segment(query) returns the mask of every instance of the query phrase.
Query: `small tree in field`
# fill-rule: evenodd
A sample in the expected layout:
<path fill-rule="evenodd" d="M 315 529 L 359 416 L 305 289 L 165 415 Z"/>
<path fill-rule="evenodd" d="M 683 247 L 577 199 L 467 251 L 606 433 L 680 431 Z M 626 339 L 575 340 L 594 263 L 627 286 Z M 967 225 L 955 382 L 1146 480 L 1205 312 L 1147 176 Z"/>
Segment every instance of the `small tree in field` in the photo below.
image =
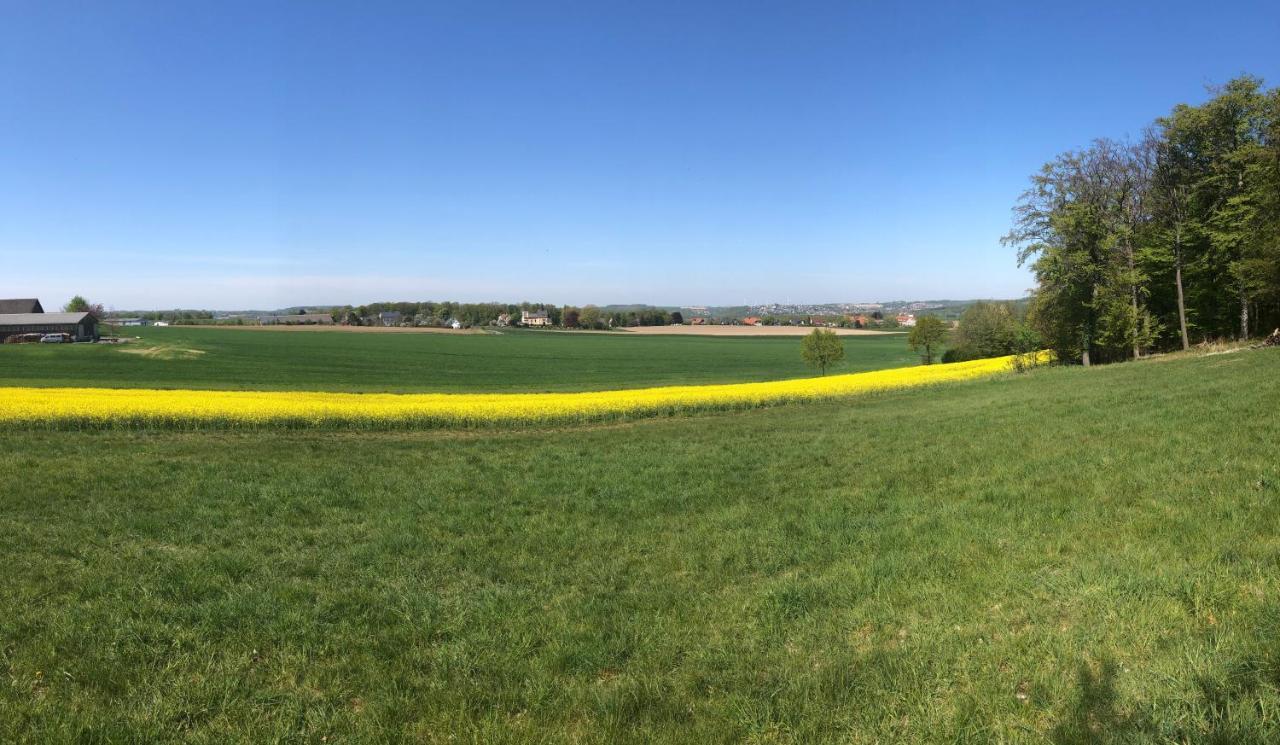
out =
<path fill-rule="evenodd" d="M 824 376 L 826 369 L 844 359 L 844 348 L 838 336 L 833 332 L 820 329 L 815 329 L 802 339 L 802 357 L 807 364 L 820 370 Z"/>
<path fill-rule="evenodd" d="M 921 352 L 923 365 L 931 364 L 947 338 L 948 330 L 947 324 L 937 316 L 927 315 L 919 318 L 916 324 L 910 331 L 908 335 L 908 343 L 913 351 Z"/>

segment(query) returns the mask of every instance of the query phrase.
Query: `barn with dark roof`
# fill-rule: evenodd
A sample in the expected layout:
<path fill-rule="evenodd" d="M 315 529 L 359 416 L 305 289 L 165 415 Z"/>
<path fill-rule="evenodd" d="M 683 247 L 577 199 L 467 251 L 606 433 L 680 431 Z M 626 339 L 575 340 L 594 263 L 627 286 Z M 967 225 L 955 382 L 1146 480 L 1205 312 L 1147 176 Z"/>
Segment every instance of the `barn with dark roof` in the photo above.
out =
<path fill-rule="evenodd" d="M 72 312 L 44 313 L 39 301 L 35 299 L 0 299 L 0 343 L 10 338 L 30 334 L 66 334 L 76 341 L 94 341 L 98 339 L 98 320 L 89 312 Z"/>
<path fill-rule="evenodd" d="M 0 299 L 0 315 L 34 313 L 44 313 L 43 309 L 38 299 Z"/>

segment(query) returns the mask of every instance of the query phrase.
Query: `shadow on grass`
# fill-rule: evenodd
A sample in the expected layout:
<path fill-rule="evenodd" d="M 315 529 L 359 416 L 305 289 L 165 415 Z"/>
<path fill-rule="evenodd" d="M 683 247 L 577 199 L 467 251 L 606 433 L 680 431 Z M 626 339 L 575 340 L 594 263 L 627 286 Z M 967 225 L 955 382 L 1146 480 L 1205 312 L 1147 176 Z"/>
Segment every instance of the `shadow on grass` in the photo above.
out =
<path fill-rule="evenodd" d="M 1117 664 L 1109 658 L 1104 658 L 1096 674 L 1086 663 L 1081 663 L 1078 674 L 1078 689 L 1076 701 L 1051 733 L 1052 742 L 1058 745 L 1083 745 L 1089 743 L 1122 742 L 1130 740 L 1137 729 L 1136 723 L 1131 717 L 1121 714 L 1117 707 L 1117 694 L 1115 686 Z"/>
<path fill-rule="evenodd" d="M 1254 716 L 1259 713 L 1255 695 L 1258 674 L 1269 666 L 1247 665 L 1224 676 L 1228 682 L 1207 676 L 1199 676 L 1194 680 L 1199 698 L 1188 708 L 1189 717 L 1177 716 L 1175 712 L 1153 717 L 1149 710 L 1124 711 L 1119 705 L 1116 683 L 1117 664 L 1109 658 L 1104 658 L 1096 671 L 1086 663 L 1081 664 L 1078 673 L 1076 699 L 1050 733 L 1050 740 L 1057 745 L 1082 745 L 1088 743 L 1192 742 L 1220 745 L 1239 745 L 1276 742 L 1273 727 Z"/>

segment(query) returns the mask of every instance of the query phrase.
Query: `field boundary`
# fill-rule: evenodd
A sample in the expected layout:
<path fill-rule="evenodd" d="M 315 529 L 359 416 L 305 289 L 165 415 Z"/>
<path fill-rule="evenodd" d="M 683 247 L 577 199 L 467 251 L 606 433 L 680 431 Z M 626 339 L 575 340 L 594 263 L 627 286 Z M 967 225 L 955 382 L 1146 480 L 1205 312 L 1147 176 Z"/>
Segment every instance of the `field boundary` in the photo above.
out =
<path fill-rule="evenodd" d="M 489 327 L 475 327 L 464 329 L 457 329 L 437 327 L 361 326 L 352 326 L 340 324 L 279 324 L 257 325 L 217 324 L 182 324 L 168 328 L 186 329 L 190 328 L 201 329 L 222 329 L 252 331 L 278 331 L 315 332 L 330 331 L 348 333 L 420 333 L 454 335 L 474 335 L 488 333 Z"/>
<path fill-rule="evenodd" d="M 713 337 L 795 337 L 808 335 L 816 329 L 832 332 L 840 336 L 885 336 L 904 335 L 906 331 L 842 328 L 830 328 L 811 326 L 745 326 L 723 325 L 680 325 L 672 326 L 629 327 L 607 332 L 585 332 L 589 333 L 620 333 L 643 336 L 690 336 Z"/>

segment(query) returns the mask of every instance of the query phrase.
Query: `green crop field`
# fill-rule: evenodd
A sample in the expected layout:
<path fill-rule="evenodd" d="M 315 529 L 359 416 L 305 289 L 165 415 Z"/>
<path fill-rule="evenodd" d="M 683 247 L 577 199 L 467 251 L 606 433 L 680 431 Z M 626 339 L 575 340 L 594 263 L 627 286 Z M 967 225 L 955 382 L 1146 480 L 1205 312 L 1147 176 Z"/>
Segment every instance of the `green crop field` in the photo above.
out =
<path fill-rule="evenodd" d="M 0 386 L 84 386 L 216 389 L 358 391 L 372 392 L 553 391 L 596 390 L 668 385 L 763 381 L 815 375 L 801 360 L 799 337 L 717 338 L 508 330 L 500 334 L 369 333 L 332 331 L 151 327 L 129 330 L 143 339 L 126 345 L 0 345 Z M 833 373 L 863 371 L 919 364 L 902 335 L 844 337 L 846 359 Z"/>
<path fill-rule="evenodd" d="M 1279 349 L 1078 369 L 1060 368 L 864 398 L 607 425 L 503 432 L 0 432 L 0 656 L 0 740 L 38 742 L 764 742 L 1280 742 L 1280 423 Z M 172 335 L 228 357 L 214 372 L 164 375 L 154 368 L 107 367 L 110 382 L 139 369 L 167 384 L 232 385 L 270 350 L 227 352 L 277 335 L 178 331 Z M 579 377 L 576 360 L 537 363 L 536 385 L 515 367 L 488 374 L 486 387 L 640 383 L 620 370 Z M 406 343 L 443 350 L 436 338 L 369 339 L 367 349 Z M 416 383 L 412 366 L 403 365 L 378 381 L 389 388 Z M 671 366 L 684 348 L 683 340 L 657 340 Z M 779 352 L 749 374 L 785 374 Z M 326 376 L 303 365 L 297 382 L 319 386 Z M 332 379 L 350 387 L 365 381 L 342 366 Z M 281 387 L 292 368 L 282 360 L 269 368 Z M 645 367 L 644 383 L 664 381 L 662 364 Z M 66 367 L 62 377 L 95 378 L 89 367 Z M 476 337 L 457 344 L 514 344 L 523 341 Z M 647 339 L 606 339 L 584 344 L 643 344 Z M 459 379 L 437 369 L 432 384 Z M 10 356 L 5 377 L 21 379 Z"/>

